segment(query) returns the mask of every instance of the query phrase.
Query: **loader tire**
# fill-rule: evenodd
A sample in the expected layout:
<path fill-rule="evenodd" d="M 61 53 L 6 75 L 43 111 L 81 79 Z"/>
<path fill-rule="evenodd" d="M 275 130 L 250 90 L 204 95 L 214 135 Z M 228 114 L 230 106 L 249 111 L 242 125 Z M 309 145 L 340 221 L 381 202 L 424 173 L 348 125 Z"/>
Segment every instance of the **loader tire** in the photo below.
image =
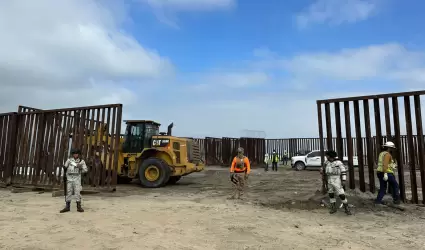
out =
<path fill-rule="evenodd" d="M 171 176 L 167 184 L 168 185 L 175 185 L 181 178 L 181 176 Z"/>
<path fill-rule="evenodd" d="M 158 158 L 152 158 L 147 159 L 142 162 L 139 168 L 139 176 L 140 182 L 143 187 L 150 188 L 158 188 L 166 185 L 170 178 L 171 170 L 167 163 L 162 160 Z"/>

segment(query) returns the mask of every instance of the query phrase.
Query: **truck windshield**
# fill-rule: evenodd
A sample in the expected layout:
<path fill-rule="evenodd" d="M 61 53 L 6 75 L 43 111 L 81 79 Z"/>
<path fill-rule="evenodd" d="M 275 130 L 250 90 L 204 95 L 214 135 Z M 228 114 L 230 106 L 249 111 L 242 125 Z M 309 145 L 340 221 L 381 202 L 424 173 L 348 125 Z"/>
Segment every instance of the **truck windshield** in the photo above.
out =
<path fill-rule="evenodd" d="M 123 151 L 129 153 L 137 153 L 150 146 L 150 141 L 153 135 L 159 135 L 159 127 L 153 124 L 139 123 L 141 124 L 127 124 L 125 135 L 125 142 L 123 146 Z"/>
<path fill-rule="evenodd" d="M 142 147 L 143 137 L 143 127 L 137 125 L 131 124 L 127 124 L 127 126 L 125 134 L 125 142 L 123 146 L 123 147 L 124 152 L 135 153 L 133 152 L 138 152 L 140 151 Z"/>
<path fill-rule="evenodd" d="M 159 135 L 159 130 L 158 126 L 157 126 L 150 124 L 146 124 L 146 130 L 145 132 L 146 138 L 150 138 L 155 135 Z"/>

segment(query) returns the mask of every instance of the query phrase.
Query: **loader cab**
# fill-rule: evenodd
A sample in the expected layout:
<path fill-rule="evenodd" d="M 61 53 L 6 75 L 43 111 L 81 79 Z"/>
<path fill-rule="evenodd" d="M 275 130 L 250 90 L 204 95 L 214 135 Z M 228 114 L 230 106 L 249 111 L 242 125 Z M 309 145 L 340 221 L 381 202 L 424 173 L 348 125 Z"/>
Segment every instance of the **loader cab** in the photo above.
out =
<path fill-rule="evenodd" d="M 144 148 L 149 148 L 151 145 L 151 140 L 153 135 L 159 135 L 159 130 L 160 124 L 156 122 L 148 120 L 126 120 L 126 130 L 124 135 L 125 141 L 122 149 L 124 153 L 138 153 L 142 152 Z"/>

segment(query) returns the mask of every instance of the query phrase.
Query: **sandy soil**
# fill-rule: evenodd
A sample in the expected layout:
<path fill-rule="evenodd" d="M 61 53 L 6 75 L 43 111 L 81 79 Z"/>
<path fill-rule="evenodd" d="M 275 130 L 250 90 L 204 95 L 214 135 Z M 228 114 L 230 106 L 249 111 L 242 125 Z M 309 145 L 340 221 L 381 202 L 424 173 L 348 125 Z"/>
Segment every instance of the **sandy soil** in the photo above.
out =
<path fill-rule="evenodd" d="M 0 249 L 145 249 L 168 249 L 172 250 L 187 249 L 215 249 L 219 250 L 260 249 L 423 249 L 425 242 L 422 232 L 425 227 L 425 208 L 413 205 L 407 206 L 404 212 L 389 208 L 374 208 L 371 204 L 371 196 L 351 192 L 349 199 L 355 206 L 353 216 L 348 217 L 341 211 L 334 215 L 329 215 L 326 208 L 320 206 L 321 195 L 314 192 L 321 187 L 317 171 L 309 171 L 297 172 L 282 168 L 276 173 L 255 170 L 250 178 L 245 200 L 236 201 L 227 199 L 231 190 L 227 170 L 210 168 L 209 170 L 185 177 L 178 185 L 157 189 L 143 189 L 135 185 L 119 186 L 117 193 L 84 196 L 85 213 L 77 213 L 73 202 L 72 212 L 65 214 L 58 214 L 64 203 L 63 197 L 53 198 L 50 193 L 24 193 L 16 194 L 4 189 L 0 191 Z"/>

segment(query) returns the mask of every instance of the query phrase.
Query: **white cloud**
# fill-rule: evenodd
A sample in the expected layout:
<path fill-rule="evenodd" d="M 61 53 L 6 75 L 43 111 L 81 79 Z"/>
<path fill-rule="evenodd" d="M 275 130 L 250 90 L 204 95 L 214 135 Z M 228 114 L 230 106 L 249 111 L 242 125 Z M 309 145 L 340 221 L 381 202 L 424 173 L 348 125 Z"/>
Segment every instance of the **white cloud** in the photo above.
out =
<path fill-rule="evenodd" d="M 217 84 L 222 84 L 228 87 L 245 87 L 255 85 L 263 84 L 270 80 L 269 76 L 263 72 L 247 72 L 243 73 L 235 73 L 219 74 L 212 76 L 208 77 L 208 81 L 219 83 Z"/>
<path fill-rule="evenodd" d="M 338 25 L 344 23 L 353 23 L 366 20 L 376 11 L 377 0 L 317 0 L 312 4 L 304 11 L 300 13 L 296 16 L 297 25 L 301 28 L 303 28 L 311 24 L 319 23 L 318 24 L 328 23 L 332 25 Z"/>
<path fill-rule="evenodd" d="M 233 72 L 219 71 L 219 72 L 204 74 L 200 76 L 195 80 L 199 83 L 192 84 L 189 88 L 197 90 L 206 91 L 222 90 L 223 88 L 230 89 L 236 89 L 254 87 L 260 86 L 266 84 L 271 80 L 271 76 L 270 76 L 264 72 L 236 72 L 238 71 Z"/>
<path fill-rule="evenodd" d="M 2 35 L 0 42 L 0 106 L 2 111 L 14 111 L 19 104 L 45 109 L 111 103 L 124 103 L 124 118 L 153 119 L 165 124 L 174 121 L 177 136 L 225 136 L 238 137 L 243 129 L 263 131 L 270 137 L 282 137 L 317 136 L 316 100 L 340 95 L 351 96 L 360 93 L 351 93 L 344 87 L 351 86 L 348 81 L 357 80 L 358 92 L 368 93 L 369 89 L 359 84 L 370 79 L 378 79 L 396 82 L 402 88 L 412 87 L 402 81 L 415 79 L 415 87 L 424 85 L 425 57 L 422 52 L 409 50 L 397 43 L 296 55 L 292 57 L 283 57 L 264 48 L 255 52 L 255 61 L 248 65 L 242 62 L 236 67 L 219 71 L 208 71 L 191 76 L 184 74 L 175 79 L 169 78 L 161 84 L 162 76 L 173 74 L 173 66 L 170 61 L 152 50 L 143 47 L 129 34 L 123 33 L 120 28 L 127 16 L 124 8 L 116 3 L 113 9 L 90 0 L 56 1 L 36 1 L 0 1 L 0 31 Z M 338 92 L 325 90 L 319 85 L 330 80 L 338 80 Z M 206 91 L 202 92 L 176 84 L 187 81 L 193 84 L 205 84 Z M 393 92 L 386 85 L 380 92 Z"/>
<path fill-rule="evenodd" d="M 77 89 L 73 91 L 69 89 L 57 89 L 41 88 L 37 86 L 28 86 L 24 92 L 18 93 L 16 92 L 16 88 L 8 87 L 2 89 L 2 98 L 1 102 L 6 104 L 0 107 L 0 112 L 7 112 L 16 111 L 19 104 L 32 107 L 44 109 L 61 108 L 77 106 L 83 106 L 98 105 L 122 103 L 129 105 L 135 104 L 137 97 L 131 90 L 117 86 L 116 84 L 94 83 L 92 85 Z"/>
<path fill-rule="evenodd" d="M 175 11 L 204 11 L 215 10 L 228 9 L 232 8 L 236 5 L 237 1 L 235 0 L 139 0 L 140 2 L 144 2 L 156 8 L 162 8 L 171 9 Z"/>
<path fill-rule="evenodd" d="M 141 3 L 146 4 L 150 6 L 153 10 L 158 20 L 163 23 L 177 29 L 179 28 L 178 22 L 177 13 L 186 12 L 198 12 L 215 11 L 219 11 L 230 10 L 236 7 L 237 3 L 237 0 L 133 0 Z"/>
<path fill-rule="evenodd" d="M 65 0 L 61 1 L 49 0 L 27 1 L 0 1 L 0 32 L 2 36 L 0 43 L 0 84 L 2 88 L 0 95 L 0 104 L 2 109 L 15 110 L 18 104 L 33 105 L 39 108 L 88 105 L 103 102 L 119 101 L 128 104 L 132 99 L 133 93 L 126 88 L 125 83 L 132 82 L 142 83 L 172 73 L 173 67 L 169 60 L 161 56 L 154 51 L 144 48 L 130 35 L 123 32 L 120 27 L 126 16 L 124 7 L 116 3 L 107 7 L 91 0 Z"/>
<path fill-rule="evenodd" d="M 235 90 L 223 87 L 224 82 L 218 83 L 208 82 L 203 86 L 206 91 L 207 95 L 192 102 L 204 105 L 192 105 L 188 112 L 201 115 L 202 119 L 197 120 L 197 133 L 212 136 L 239 136 L 241 131 L 245 129 L 265 131 L 268 137 L 318 137 L 316 100 L 321 99 L 366 95 L 403 91 L 408 91 L 412 88 L 421 89 L 425 86 L 423 75 L 425 71 L 425 54 L 421 51 L 412 51 L 397 43 L 391 43 L 334 51 L 298 54 L 292 57 L 278 57 L 275 52 L 264 49 L 256 51 L 257 61 L 253 62 L 245 71 L 262 72 L 267 76 L 277 72 L 284 72 L 285 76 L 280 79 L 270 78 L 261 85 L 264 89 L 239 88 Z M 176 118 L 176 132 L 182 135 L 194 132 L 188 120 Z M 405 132 L 404 107 L 399 104 L 402 132 Z M 415 79 L 414 85 L 405 78 Z M 374 117 L 370 120 L 374 131 Z M 373 104 L 370 110 L 373 115 Z M 382 110 L 382 121 L 384 121 Z M 352 126 L 354 135 L 354 124 Z"/>
<path fill-rule="evenodd" d="M 401 81 L 402 80 L 413 80 L 416 82 L 424 82 L 425 54 L 423 51 L 418 51 L 410 50 L 398 43 L 388 43 L 386 44 L 378 44 L 355 48 L 347 48 L 336 51 L 327 51 L 307 53 L 301 53 L 289 58 L 281 57 L 277 57 L 262 59 L 255 63 L 256 67 L 261 67 L 269 69 L 283 69 L 297 78 L 322 80 L 327 79 L 347 81 L 354 81 L 374 79 L 378 78 L 381 79 Z"/>

